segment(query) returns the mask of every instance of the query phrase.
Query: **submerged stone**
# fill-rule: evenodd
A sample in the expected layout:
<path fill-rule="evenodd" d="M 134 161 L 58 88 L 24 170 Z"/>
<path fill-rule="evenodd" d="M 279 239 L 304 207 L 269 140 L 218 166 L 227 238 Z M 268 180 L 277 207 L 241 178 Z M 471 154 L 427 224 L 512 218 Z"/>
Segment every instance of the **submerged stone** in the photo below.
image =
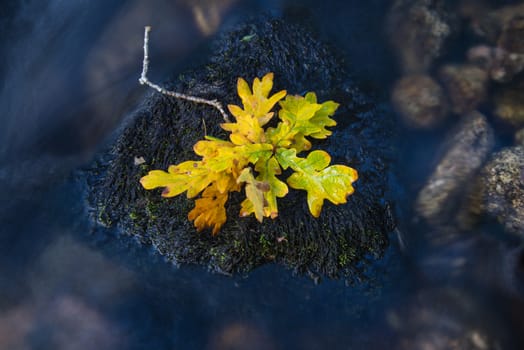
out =
<path fill-rule="evenodd" d="M 371 259 L 380 257 L 388 244 L 387 235 L 394 227 L 388 196 L 389 166 L 393 152 L 391 144 L 393 125 L 390 116 L 359 90 L 348 74 L 327 48 L 302 28 L 279 20 L 242 26 L 217 40 L 214 52 L 206 65 L 184 73 L 170 82 L 167 88 L 208 99 L 216 99 L 224 104 L 240 104 L 236 89 L 236 78 L 242 77 L 249 81 L 274 71 L 275 91 L 286 89 L 289 94 L 303 94 L 308 91 L 315 91 L 320 101 L 333 100 L 342 104 L 334 117 L 338 123 L 330 138 L 313 143 L 313 149 L 325 149 L 332 157 L 332 164 L 344 164 L 358 169 L 359 179 L 355 184 L 355 193 L 348 198 L 348 204 L 335 206 L 326 201 L 319 219 L 310 216 L 304 191 L 293 190 L 279 201 L 279 216 L 275 220 L 265 219 L 261 225 L 254 217 L 240 218 L 238 212 L 245 193 L 232 193 L 227 205 L 228 220 L 217 236 L 212 236 L 210 231 L 197 232 L 186 216 L 195 204 L 183 196 L 161 198 L 161 190 L 145 191 L 138 180 L 152 169 L 167 169 L 169 165 L 198 158 L 193 151 L 193 145 L 207 134 L 225 139 L 229 136 L 218 126 L 224 120 L 214 108 L 168 97 L 154 92 L 147 97 L 142 106 L 131 115 L 112 146 L 97 159 L 87 175 L 89 190 L 88 199 L 98 222 L 110 228 L 116 228 L 149 244 L 173 263 L 193 263 L 206 265 L 212 270 L 224 273 L 247 272 L 264 263 L 274 261 L 301 273 L 319 274 L 334 278 L 351 276 Z"/>
<path fill-rule="evenodd" d="M 423 73 L 428 71 L 431 67 L 434 61 L 442 55 L 447 41 L 453 32 L 454 22 L 453 16 L 447 11 L 445 1 L 439 0 L 395 0 L 388 16 L 388 33 L 390 33 L 390 42 L 398 58 L 399 64 L 403 72 L 407 74 Z"/>
<path fill-rule="evenodd" d="M 481 198 L 481 210 L 482 214 L 486 214 L 501 223 L 507 231 L 524 239 L 524 146 L 514 146 L 516 147 L 506 148 L 493 155 L 491 160 L 483 169 L 479 177 L 478 183 L 478 187 Z"/>
<path fill-rule="evenodd" d="M 521 100 L 524 92 L 524 79 L 520 79 L 512 84 L 500 88 L 496 93 L 494 97 L 494 102 L 495 108 L 494 113 L 496 117 L 517 128 L 524 126 L 524 102 Z"/>
<path fill-rule="evenodd" d="M 451 105 L 451 110 L 457 114 L 463 114 L 471 112 L 476 109 L 479 105 L 485 101 L 487 93 L 488 83 L 488 73 L 484 70 L 473 65 L 450 65 L 443 66 L 440 70 L 439 77 L 445 89 Z"/>
<path fill-rule="evenodd" d="M 409 75 L 402 78 L 396 83 L 393 89 L 391 100 L 394 107 L 401 116 L 407 125 L 417 128 L 431 128 L 442 124 L 448 115 L 448 104 L 442 87 L 428 75 L 421 74 Z"/>
<path fill-rule="evenodd" d="M 418 194 L 415 206 L 416 213 L 432 224 L 448 223 L 455 218 L 461 199 L 470 184 L 471 179 L 478 171 L 491 152 L 494 144 L 494 133 L 485 116 L 477 112 L 472 112 L 463 118 L 444 143 L 444 152 L 437 165 L 424 186 Z"/>

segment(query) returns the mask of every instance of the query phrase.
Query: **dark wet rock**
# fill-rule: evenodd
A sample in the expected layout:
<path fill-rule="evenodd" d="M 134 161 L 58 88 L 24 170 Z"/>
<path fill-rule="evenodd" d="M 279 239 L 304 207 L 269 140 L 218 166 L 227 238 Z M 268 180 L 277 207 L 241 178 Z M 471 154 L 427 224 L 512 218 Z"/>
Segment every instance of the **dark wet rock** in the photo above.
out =
<path fill-rule="evenodd" d="M 389 14 L 387 30 L 390 36 L 390 41 L 397 55 L 401 67 L 404 73 L 419 73 L 426 72 L 431 66 L 435 59 L 441 56 L 446 41 L 452 33 L 452 19 L 450 14 L 445 10 L 444 1 L 436 0 L 398 0 L 394 2 Z"/>
<path fill-rule="evenodd" d="M 477 189 L 480 196 L 480 212 L 488 215 L 494 218 L 503 225 L 506 231 L 514 234 L 524 239 L 524 146 L 515 146 L 517 147 L 507 148 L 493 155 L 490 161 L 485 166 L 479 176 L 479 182 L 477 185 Z"/>
<path fill-rule="evenodd" d="M 234 30 L 216 42 L 214 53 L 205 66 L 186 72 L 173 81 L 169 87 L 175 90 L 228 103 L 240 103 L 236 91 L 236 80 L 240 76 L 250 81 L 270 71 L 275 73 L 275 91 L 286 89 L 291 95 L 315 90 L 320 100 L 334 99 L 342 104 L 335 117 L 338 123 L 330 138 L 314 145 L 330 152 L 334 163 L 350 164 L 359 171 L 359 179 L 346 205 L 335 206 L 325 202 L 320 218 L 315 219 L 308 212 L 305 193 L 293 190 L 279 202 L 279 217 L 275 220 L 266 219 L 261 225 L 253 218 L 240 218 L 238 214 L 242 195 L 234 192 L 227 207 L 228 221 L 214 238 L 209 231 L 197 233 L 187 216 L 194 202 L 182 196 L 168 199 L 161 198 L 159 191 L 145 191 L 138 180 L 151 169 L 166 169 L 169 165 L 196 158 L 191 148 L 205 134 L 227 138 L 227 134 L 218 126 L 223 120 L 215 109 L 153 93 L 129 119 L 111 148 L 100 156 L 88 173 L 89 197 L 96 220 L 108 227 L 115 227 L 145 243 L 150 244 L 173 263 L 194 263 L 207 265 L 210 269 L 225 273 L 246 272 L 266 262 L 277 262 L 298 272 L 325 275 L 331 277 L 351 276 L 371 258 L 381 256 L 387 245 L 387 233 L 394 227 L 387 196 L 388 166 L 393 152 L 391 137 L 393 122 L 390 114 L 378 107 L 366 96 L 359 91 L 355 84 L 326 48 L 300 27 L 279 20 L 247 25 Z M 251 40 L 241 40 L 249 35 Z M 201 125 L 204 118 L 206 129 Z"/>
<path fill-rule="evenodd" d="M 412 75 L 401 78 L 394 86 L 391 99 L 394 107 L 408 125 L 419 128 L 430 128 L 438 125 L 442 123 L 448 115 L 447 102 L 443 91 L 439 84 L 427 75 Z"/>
<path fill-rule="evenodd" d="M 399 339 L 397 344 L 391 348 L 401 350 L 415 349 L 456 350 L 491 350 L 504 349 L 512 345 L 510 341 L 510 332 L 503 328 L 504 321 L 491 306 L 486 307 L 485 301 L 477 295 L 472 295 L 465 291 L 457 288 L 438 288 L 419 291 L 415 296 L 410 298 L 407 302 L 388 312 L 387 317 L 388 324 L 398 335 Z"/>
<path fill-rule="evenodd" d="M 505 83 L 511 81 L 516 76 L 524 70 L 524 54 L 511 53 L 500 48 L 483 45 L 479 45 L 471 48 L 468 52 L 468 61 L 480 67 L 489 73 L 491 79 L 497 82 Z"/>
<path fill-rule="evenodd" d="M 461 114 L 470 112 L 476 109 L 476 107 L 484 101 L 486 97 L 488 81 L 488 75 L 486 71 L 476 66 L 470 65 L 446 65 L 439 70 L 439 77 L 445 89 L 451 105 L 451 109 L 454 113 Z"/>
<path fill-rule="evenodd" d="M 520 81 L 514 83 L 506 86 L 502 86 L 494 93 L 494 114 L 503 121 L 515 127 L 520 127 L 524 126 L 524 79 L 520 79 Z"/>
<path fill-rule="evenodd" d="M 416 202 L 416 212 L 431 223 L 439 223 L 448 222 L 459 206 L 459 199 L 470 183 L 471 179 L 482 165 L 492 149 L 494 141 L 493 131 L 484 116 L 476 111 L 465 117 L 444 143 L 444 152 L 433 172 L 424 186 L 419 193 Z"/>

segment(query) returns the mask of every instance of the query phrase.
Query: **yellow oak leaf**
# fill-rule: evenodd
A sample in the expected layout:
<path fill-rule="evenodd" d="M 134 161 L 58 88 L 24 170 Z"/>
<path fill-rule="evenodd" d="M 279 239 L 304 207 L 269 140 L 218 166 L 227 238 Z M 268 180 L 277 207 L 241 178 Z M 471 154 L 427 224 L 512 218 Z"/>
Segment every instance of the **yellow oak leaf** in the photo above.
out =
<path fill-rule="evenodd" d="M 228 198 L 228 192 L 220 192 L 215 185 L 211 185 L 204 190 L 202 197 L 195 200 L 195 206 L 188 214 L 188 219 L 194 222 L 194 226 L 200 231 L 206 228 L 212 228 L 212 234 L 216 235 L 227 219 L 225 205 Z"/>
<path fill-rule="evenodd" d="M 264 130 L 261 126 L 258 118 L 234 105 L 228 105 L 229 110 L 236 120 L 236 123 L 224 123 L 220 126 L 225 130 L 231 132 L 230 137 L 231 142 L 237 145 L 242 145 L 250 143 L 254 143 L 265 142 L 265 137 Z"/>
<path fill-rule="evenodd" d="M 214 137 L 206 136 L 204 140 L 198 141 L 193 147 L 194 152 L 199 155 L 205 158 L 209 158 L 216 157 L 219 149 L 227 148 L 231 148 L 235 146 L 235 145 L 228 141 L 223 140 Z"/>
<path fill-rule="evenodd" d="M 275 176 L 281 174 L 281 168 L 275 157 L 272 157 L 267 160 L 262 160 L 256 163 L 255 170 L 259 173 L 256 179 L 269 185 L 268 190 L 263 193 L 265 199 L 264 214 L 265 217 L 270 217 L 274 220 L 278 215 L 277 197 L 280 198 L 284 197 L 288 192 L 288 186 Z"/>
<path fill-rule="evenodd" d="M 145 189 L 153 189 L 159 187 L 164 187 L 162 194 L 163 197 L 173 197 L 187 191 L 187 197 L 191 198 L 196 196 L 212 182 L 216 180 L 217 174 L 211 171 L 203 165 L 202 161 L 186 161 L 175 166 L 171 165 L 167 172 L 160 170 L 152 170 L 145 176 L 140 179 L 140 182 Z"/>
<path fill-rule="evenodd" d="M 237 86 L 238 93 L 244 107 L 244 110 L 257 118 L 261 118 L 260 126 L 264 126 L 269 120 L 267 115 L 278 101 L 282 99 L 288 93 L 284 90 L 282 90 L 269 97 L 269 94 L 273 86 L 273 73 L 267 73 L 260 81 L 259 77 L 254 79 L 252 93 L 246 81 L 241 78 L 238 79 Z"/>
<path fill-rule="evenodd" d="M 253 89 L 251 90 L 247 82 L 240 77 L 237 82 L 237 88 L 238 94 L 241 99 L 243 106 L 243 111 L 248 114 L 258 119 L 259 125 L 262 127 L 271 119 L 273 115 L 270 111 L 278 101 L 285 97 L 287 93 L 284 89 L 269 97 L 269 94 L 273 86 L 273 73 L 268 73 L 260 80 L 259 78 L 255 78 L 253 84 Z M 232 114 L 236 116 L 237 112 L 235 107 L 241 109 L 240 107 L 236 106 L 229 108 Z M 234 112 L 230 109 L 234 108 Z"/>
<path fill-rule="evenodd" d="M 260 159 L 267 159 L 272 154 L 273 148 L 272 144 L 258 143 L 250 143 L 243 145 L 235 145 L 226 141 L 205 140 L 197 142 L 194 148 L 196 153 L 203 156 L 202 164 L 213 172 L 225 172 L 233 175 L 237 178 L 242 169 L 249 163 L 255 163 Z"/>
<path fill-rule="evenodd" d="M 247 167 L 241 173 L 237 180 L 238 184 L 239 183 L 245 182 L 245 187 L 246 199 L 244 202 L 248 201 L 251 203 L 243 203 L 241 210 L 241 216 L 245 216 L 247 210 L 251 210 L 254 212 L 255 216 L 259 222 L 262 222 L 264 215 L 264 208 L 267 204 L 264 194 L 265 192 L 269 191 L 269 184 L 265 182 L 259 181 L 255 179 L 251 171 L 251 168 Z"/>

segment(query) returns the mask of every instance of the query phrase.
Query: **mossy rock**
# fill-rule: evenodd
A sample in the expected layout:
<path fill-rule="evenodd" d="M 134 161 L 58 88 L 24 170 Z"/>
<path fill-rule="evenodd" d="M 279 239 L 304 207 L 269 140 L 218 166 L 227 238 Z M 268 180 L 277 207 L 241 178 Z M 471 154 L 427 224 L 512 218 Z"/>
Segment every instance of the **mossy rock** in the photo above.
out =
<path fill-rule="evenodd" d="M 206 134 L 227 139 L 227 135 L 219 126 L 222 116 L 213 108 L 176 99 L 152 92 L 138 109 L 130 116 L 111 147 L 97 158 L 87 176 L 89 188 L 88 199 L 98 222 L 107 227 L 116 228 L 149 244 L 173 262 L 203 264 L 215 271 L 226 273 L 245 273 L 266 262 L 277 262 L 300 273 L 310 272 L 335 278 L 351 276 L 369 261 L 382 255 L 388 244 L 388 234 L 394 226 L 387 194 L 392 150 L 391 144 L 393 124 L 389 113 L 378 107 L 360 91 L 330 50 L 302 28 L 279 20 L 273 20 L 240 27 L 217 39 L 214 52 L 206 65 L 185 73 L 166 84 L 166 88 L 209 99 L 216 99 L 226 104 L 240 104 L 236 91 L 236 79 L 242 77 L 249 81 L 274 71 L 275 81 L 274 91 L 285 89 L 291 94 L 302 94 L 307 91 L 316 91 L 320 101 L 333 100 L 342 104 L 334 117 L 338 123 L 329 139 L 314 143 L 313 148 L 326 150 L 332 157 L 332 164 L 346 164 L 359 170 L 359 180 L 354 184 L 355 192 L 345 205 L 336 206 L 326 201 L 319 219 L 312 217 L 308 210 L 305 192 L 293 190 L 279 201 L 279 217 L 274 220 L 267 219 L 261 224 L 251 217 L 242 218 L 238 215 L 243 193 L 232 193 L 227 205 L 228 220 L 216 237 L 208 231 L 197 233 L 187 216 L 194 203 L 183 196 L 165 199 L 160 196 L 160 190 L 145 191 L 138 181 L 151 169 L 167 169 L 168 165 L 199 158 L 193 153 L 192 146 Z M 136 165 L 135 158 L 144 158 L 145 163 Z"/>

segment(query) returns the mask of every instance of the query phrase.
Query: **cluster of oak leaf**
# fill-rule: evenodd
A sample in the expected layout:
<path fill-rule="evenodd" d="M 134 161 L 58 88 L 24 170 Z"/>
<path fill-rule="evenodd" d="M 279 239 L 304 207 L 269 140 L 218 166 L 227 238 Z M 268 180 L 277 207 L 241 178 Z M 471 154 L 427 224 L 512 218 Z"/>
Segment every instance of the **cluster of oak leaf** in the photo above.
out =
<path fill-rule="evenodd" d="M 252 90 L 244 79 L 238 78 L 237 88 L 243 107 L 229 104 L 228 109 L 237 121 L 220 124 L 222 128 L 231 133 L 228 141 L 209 136 L 194 145 L 194 152 L 203 158 L 197 161 L 188 161 L 169 166 L 168 171 L 153 170 L 139 180 L 146 190 L 163 187 L 162 197 L 173 197 L 187 191 L 187 198 L 193 198 L 201 194 L 195 201 L 195 207 L 189 212 L 188 217 L 199 231 L 205 228 L 212 228 L 213 235 L 218 233 L 227 218 L 225 205 L 231 192 L 245 188 L 246 199 L 241 203 L 240 216 L 254 215 L 260 223 L 264 217 L 276 218 L 278 214 L 277 198 L 284 197 L 288 192 L 288 187 L 307 191 L 307 201 L 310 212 L 315 218 L 320 215 L 324 198 L 335 204 L 346 203 L 346 197 L 354 192 L 352 183 L 358 179 L 357 170 L 343 165 L 330 165 L 331 158 L 327 152 L 320 150 L 311 151 L 306 158 L 297 157 L 299 153 L 311 149 L 311 143 L 307 138 L 324 139 L 333 133 L 325 128 L 335 126 L 336 122 L 331 117 L 339 106 L 333 100 L 318 104 L 315 93 L 310 92 L 303 96 L 291 96 L 284 90 L 269 96 L 273 83 L 273 73 L 268 73 L 262 79 L 254 78 Z M 274 116 L 273 108 L 278 102 L 281 108 L 278 112 L 279 123 L 275 127 L 263 128 Z M 277 176 L 289 167 L 294 171 L 283 183 Z"/>

